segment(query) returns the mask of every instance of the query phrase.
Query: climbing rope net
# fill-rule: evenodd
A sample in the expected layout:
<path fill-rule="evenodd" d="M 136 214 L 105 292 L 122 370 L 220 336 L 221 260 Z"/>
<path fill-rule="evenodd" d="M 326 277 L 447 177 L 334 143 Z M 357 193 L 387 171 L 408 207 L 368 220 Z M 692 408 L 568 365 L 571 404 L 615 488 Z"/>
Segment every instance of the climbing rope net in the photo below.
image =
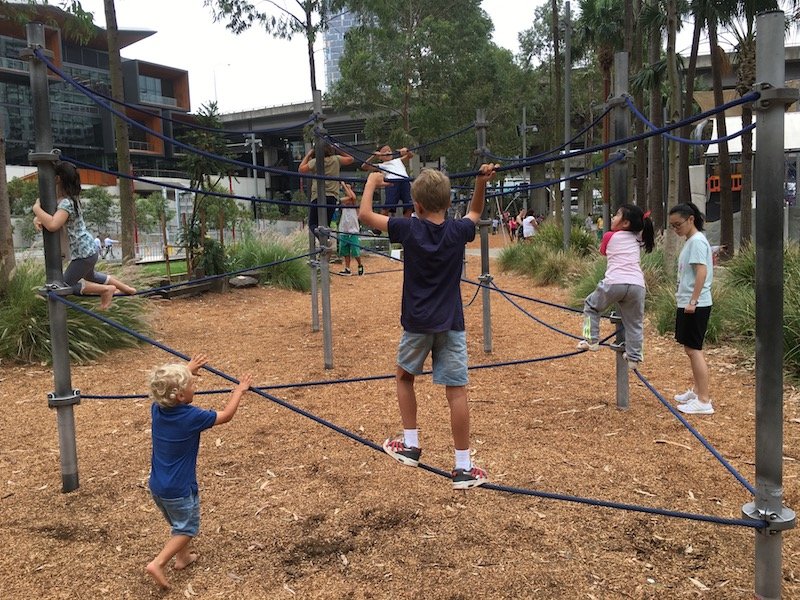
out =
<path fill-rule="evenodd" d="M 761 529 L 768 525 L 764 520 L 731 518 L 624 503 L 488 482 L 481 487 L 496 492 L 514 494 L 724 525 Z M 377 375 L 279 384 L 250 387 L 251 391 L 261 397 L 377 452 L 384 453 L 381 445 L 350 430 L 291 403 L 275 394 L 278 390 L 330 386 L 359 382 L 368 382 L 394 379 L 394 374 Z M 117 101 L 97 93 L 65 74 L 40 51 L 36 49 L 35 54 L 51 71 L 102 107 L 131 125 L 182 149 L 216 161 L 280 175 L 299 177 L 297 172 L 252 164 L 212 154 L 164 135 L 143 125 L 112 106 Z M 621 146 L 656 135 L 686 143 L 695 141 L 676 137 L 668 132 L 735 106 L 756 100 L 760 95 L 755 92 L 721 106 L 660 129 L 650 124 L 628 99 L 626 104 L 634 116 L 646 124 L 650 130 L 622 140 L 570 152 L 571 157 Z M 503 289 L 490 279 L 478 281 L 465 278 L 461 282 L 476 288 L 475 295 L 466 305 L 471 305 L 480 290 L 486 289 L 498 295 L 513 306 L 519 313 L 556 333 L 571 339 L 580 337 L 548 323 L 529 308 L 523 307 L 523 302 L 576 313 L 580 310 Z M 757 490 L 664 397 L 638 368 L 634 373 L 638 379 L 667 409 L 719 462 L 752 496 Z M 104 315 L 93 311 L 51 290 L 50 298 L 177 358 L 188 361 L 190 357 L 176 349 L 125 326 Z M 284 205 L 318 207 L 318 204 L 253 198 L 202 190 L 196 190 L 104 169 L 72 157 L 62 155 L 63 159 L 82 167 L 96 170 L 124 178 L 207 195 Z M 223 274 L 137 291 L 137 295 L 148 296 L 184 286 L 270 268 L 295 260 L 312 259 L 322 250 L 282 258 L 269 263 Z M 469 370 L 491 369 L 560 360 L 580 354 L 586 350 L 575 350 L 564 353 L 499 362 L 470 365 Z M 497 171 L 509 171 L 562 159 L 560 148 L 501 167 Z M 599 171 L 624 158 L 624 152 L 617 152 L 609 161 L 586 172 L 528 186 L 524 189 L 543 187 Z M 145 399 L 147 394 L 109 395 L 80 394 L 83 399 Z M 474 126 L 470 125 L 413 149 L 417 150 L 464 133 Z M 236 378 L 207 364 L 203 369 L 233 384 L 239 384 Z M 363 184 L 362 178 L 332 177 L 304 174 L 303 178 L 336 180 Z M 450 478 L 450 472 L 421 462 L 419 467 L 435 475 Z M 359 243 L 360 249 L 400 263 L 402 260 Z M 478 170 L 450 174 L 451 179 L 467 179 L 478 175 Z M 231 387 L 198 391 L 199 395 L 228 393 Z M 339 147 L 349 146 L 324 134 L 324 140 Z M 486 152 L 488 158 L 498 160 L 503 159 Z M 350 146 L 354 154 L 364 151 Z M 313 116 L 299 125 L 304 125 L 314 120 Z M 722 140 L 708 140 L 701 143 L 708 144 Z M 724 139 L 743 134 L 743 130 Z M 605 344 L 615 333 L 600 342 Z M 588 127 L 596 125 L 603 115 Z M 339 234 L 329 232 L 335 239 Z"/>

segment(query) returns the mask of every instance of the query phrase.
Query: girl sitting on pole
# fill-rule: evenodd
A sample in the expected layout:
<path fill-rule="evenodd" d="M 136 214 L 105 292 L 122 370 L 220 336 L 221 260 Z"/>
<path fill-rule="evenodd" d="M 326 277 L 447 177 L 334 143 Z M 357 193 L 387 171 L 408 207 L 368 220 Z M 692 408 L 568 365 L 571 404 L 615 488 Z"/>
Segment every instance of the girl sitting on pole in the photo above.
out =
<path fill-rule="evenodd" d="M 54 165 L 57 203 L 57 210 L 52 216 L 42 208 L 38 198 L 33 206 L 34 224 L 39 231 L 43 228 L 55 233 L 66 227 L 69 240 L 69 251 L 72 259 L 64 272 L 64 282 L 76 295 L 95 294 L 100 296 L 100 309 L 104 310 L 110 307 L 114 295 L 117 290 L 128 295 L 134 294 L 137 290 L 112 276 L 94 270 L 99 254 L 92 235 L 88 230 L 83 219 L 80 199 L 81 185 L 80 176 L 75 166 L 68 162 L 56 161 Z"/>

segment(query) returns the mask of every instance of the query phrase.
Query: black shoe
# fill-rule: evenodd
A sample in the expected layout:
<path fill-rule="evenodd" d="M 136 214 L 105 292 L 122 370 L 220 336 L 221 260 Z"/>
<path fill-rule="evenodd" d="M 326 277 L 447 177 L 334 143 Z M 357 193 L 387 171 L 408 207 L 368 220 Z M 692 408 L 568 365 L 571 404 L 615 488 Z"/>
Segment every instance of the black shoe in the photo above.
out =
<path fill-rule="evenodd" d="M 485 470 L 473 465 L 469 470 L 459 469 L 454 469 L 451 476 L 453 489 L 460 490 L 468 489 L 482 485 L 488 481 L 488 476 Z"/>
<path fill-rule="evenodd" d="M 405 465 L 414 467 L 418 466 L 421 453 L 420 449 L 406 446 L 402 437 L 385 440 L 382 447 L 388 455 Z"/>

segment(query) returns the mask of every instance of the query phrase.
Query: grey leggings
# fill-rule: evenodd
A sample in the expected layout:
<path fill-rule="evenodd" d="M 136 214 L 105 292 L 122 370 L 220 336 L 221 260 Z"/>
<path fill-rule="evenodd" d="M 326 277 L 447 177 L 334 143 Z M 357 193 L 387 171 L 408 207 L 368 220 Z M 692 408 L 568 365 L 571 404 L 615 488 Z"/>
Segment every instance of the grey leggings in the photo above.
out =
<path fill-rule="evenodd" d="M 96 251 L 93 255 L 83 258 L 74 258 L 68 265 L 64 273 L 64 281 L 66 285 L 72 288 L 74 294 L 81 295 L 83 286 L 82 279 L 101 284 L 107 284 L 109 276 L 103 273 L 95 272 L 94 268 L 98 259 L 98 254 Z"/>
<path fill-rule="evenodd" d="M 638 361 L 642 361 L 644 307 L 645 299 L 645 287 L 631 284 L 609 284 L 602 280 L 598 285 L 594 292 L 585 299 L 584 310 L 584 337 L 595 344 L 599 339 L 600 329 L 600 316 L 610 304 L 617 303 L 625 332 L 625 348 L 629 358 Z"/>

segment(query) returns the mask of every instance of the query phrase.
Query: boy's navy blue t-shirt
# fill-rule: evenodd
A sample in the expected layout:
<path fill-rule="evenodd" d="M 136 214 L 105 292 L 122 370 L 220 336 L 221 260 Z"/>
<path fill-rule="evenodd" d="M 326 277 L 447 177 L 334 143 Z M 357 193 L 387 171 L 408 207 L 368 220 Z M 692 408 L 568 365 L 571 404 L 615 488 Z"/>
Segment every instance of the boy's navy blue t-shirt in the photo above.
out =
<path fill-rule="evenodd" d="M 159 497 L 170 499 L 187 497 L 197 493 L 196 466 L 201 432 L 213 426 L 217 415 L 216 411 L 200 409 L 189 404 L 179 404 L 171 408 L 164 408 L 153 402 L 151 407 L 152 429 L 152 447 L 151 470 L 149 485 L 153 494 Z"/>
<path fill-rule="evenodd" d="M 475 238 L 475 224 L 471 219 L 446 220 L 439 225 L 420 218 L 391 217 L 388 223 L 389 240 L 393 243 L 402 243 L 404 252 L 404 275 L 401 314 L 401 323 L 405 331 L 416 333 L 436 333 L 453 330 L 460 331 L 465 330 L 460 284 L 464 246 Z"/>

